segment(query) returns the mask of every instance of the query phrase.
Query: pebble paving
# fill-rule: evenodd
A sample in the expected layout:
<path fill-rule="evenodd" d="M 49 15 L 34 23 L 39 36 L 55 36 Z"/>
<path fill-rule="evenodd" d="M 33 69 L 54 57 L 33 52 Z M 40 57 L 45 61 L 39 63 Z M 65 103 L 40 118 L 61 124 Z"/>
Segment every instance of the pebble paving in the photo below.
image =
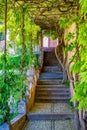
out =
<path fill-rule="evenodd" d="M 75 121 L 72 119 L 68 119 L 66 120 L 30 120 L 27 125 L 25 129 L 26 130 L 76 130 L 75 125 Z M 30 109 L 30 113 L 37 114 L 73 114 L 73 110 L 71 106 L 69 104 L 65 103 L 35 103 L 32 109 L 31 111 Z"/>

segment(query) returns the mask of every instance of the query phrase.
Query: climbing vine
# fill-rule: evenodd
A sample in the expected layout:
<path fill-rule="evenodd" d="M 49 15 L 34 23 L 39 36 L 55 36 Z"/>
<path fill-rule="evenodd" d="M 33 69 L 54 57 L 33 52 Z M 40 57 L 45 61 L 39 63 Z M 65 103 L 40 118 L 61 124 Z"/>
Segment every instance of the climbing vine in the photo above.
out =
<path fill-rule="evenodd" d="M 79 52 L 80 60 L 78 59 L 76 63 L 72 66 L 72 71 L 75 73 L 79 73 L 79 79 L 80 77 L 79 81 L 76 82 L 75 87 L 75 91 L 76 93 L 74 97 L 73 96 L 73 100 L 75 100 L 79 101 L 79 109 L 85 108 L 86 110 L 87 108 L 87 96 L 86 98 L 87 90 L 87 82 L 86 78 L 87 70 L 87 57 L 86 59 L 87 51 L 87 45 L 86 38 L 87 32 L 86 30 L 87 26 L 86 19 L 84 19 L 80 18 L 81 22 L 79 24 L 79 35 L 77 41 L 78 39 L 79 47 Z M 86 13 L 85 12 L 82 7 L 82 12 Z M 83 3 L 82 6 L 83 8 Z M 83 16 L 83 13 L 82 14 Z"/>
<path fill-rule="evenodd" d="M 70 58 L 70 63 L 74 63 L 73 64 L 71 67 L 71 72 L 75 74 L 75 86 L 74 91 L 75 89 L 75 94 L 73 98 L 72 97 L 72 101 L 77 101 L 79 102 L 78 107 L 79 111 L 80 110 L 83 108 L 85 108 L 87 110 L 87 81 L 87 52 L 87 24 L 86 20 L 87 22 L 86 12 L 87 14 L 87 2 L 86 0 L 82 0 L 78 2 L 80 2 L 80 5 L 77 5 L 80 7 L 80 11 L 78 7 L 77 6 L 77 10 L 78 8 L 76 16 L 73 17 L 69 20 L 68 18 L 68 22 L 66 22 L 67 20 L 64 19 L 60 20 L 60 27 L 66 28 L 65 29 L 71 25 L 69 24 L 76 23 L 76 32 L 74 33 L 68 33 L 66 37 L 66 38 L 69 43 L 65 49 L 66 54 L 68 52 L 76 51 L 75 52 L 75 53 L 71 59 Z M 75 38 L 72 42 L 73 37 L 75 37 Z"/>
<path fill-rule="evenodd" d="M 39 30 L 40 32 L 40 27 L 35 25 L 33 21 L 31 24 L 30 16 L 31 15 L 27 13 L 28 9 L 28 5 L 27 5 L 23 2 L 16 2 L 8 0 L 4 1 L 0 1 L 0 9 L 1 13 L 0 18 L 0 32 L 4 34 L 5 34 L 5 38 L 4 53 L 3 51 L 3 47 L 2 50 L 0 53 L 0 77 L 0 124 L 1 124 L 6 121 L 8 121 L 18 113 L 18 102 L 23 99 L 26 99 L 26 90 L 27 86 L 26 82 L 27 78 L 26 73 L 29 68 L 30 65 L 34 65 L 37 66 L 35 60 L 36 56 L 33 54 L 33 50 L 35 46 L 35 45 L 39 44 L 37 37 L 37 34 Z M 3 17 L 3 14 L 5 14 L 5 17 Z M 4 21 L 5 19 L 5 23 Z"/>
<path fill-rule="evenodd" d="M 51 1 L 42 2 L 38 4 L 34 2 L 15 1 L 11 0 L 0 0 L 0 36 L 1 34 L 0 40 L 5 40 L 4 51 L 2 50 L 0 53 L 0 124 L 6 121 L 10 118 L 11 114 L 10 109 L 13 108 L 16 110 L 12 113 L 17 113 L 17 107 L 18 103 L 21 99 L 25 99 L 25 94 L 27 86 L 26 83 L 26 73 L 29 67 L 29 66 L 33 64 L 35 66 L 39 65 L 36 61 L 36 54 L 34 54 L 34 50 L 35 46 L 39 44 L 38 35 L 39 30 L 40 32 L 40 27 L 35 24 L 36 23 L 42 27 L 42 29 L 46 28 L 46 31 L 44 31 L 44 34 L 54 39 L 59 38 L 59 42 L 64 42 L 64 40 L 66 40 L 70 43 L 66 46 L 68 47 L 64 46 L 65 50 L 65 53 L 70 52 L 74 50 L 76 51 L 75 54 L 70 60 L 73 64 L 71 68 L 71 70 L 75 75 L 78 78 L 75 82 L 75 95 L 72 100 L 77 102 L 78 100 L 79 104 L 78 108 L 81 109 L 84 107 L 86 110 L 87 108 L 87 57 L 87 15 L 87 0 L 80 0 L 78 3 L 78 0 L 74 1 L 64 1 L 60 2 L 62 3 L 60 7 L 59 8 L 59 3 L 55 4 L 58 1 L 49 0 Z M 66 30 L 72 23 L 76 23 L 76 32 L 74 33 L 68 33 L 65 39 L 64 39 L 64 30 Z M 75 38 L 71 43 L 70 41 L 74 36 L 76 36 L 76 40 Z M 11 52 L 13 48 L 14 52 Z M 52 30 L 54 31 L 50 31 L 50 29 Z M 60 39 L 62 36 L 62 40 Z M 74 13 L 75 15 L 72 14 Z M 50 16 L 48 15 L 51 14 Z"/>

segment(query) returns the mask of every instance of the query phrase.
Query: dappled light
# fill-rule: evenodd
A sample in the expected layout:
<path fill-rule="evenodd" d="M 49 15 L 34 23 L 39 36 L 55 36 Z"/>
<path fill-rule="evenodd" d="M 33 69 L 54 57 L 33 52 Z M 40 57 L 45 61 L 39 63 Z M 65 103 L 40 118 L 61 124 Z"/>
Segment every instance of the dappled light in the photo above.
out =
<path fill-rule="evenodd" d="M 13 130 L 19 130 L 23 129 L 28 130 L 65 130 L 87 130 L 87 0 L 4 0 L 0 0 L 0 130 L 4 128 Z M 39 120 L 41 124 L 39 127 Z"/>

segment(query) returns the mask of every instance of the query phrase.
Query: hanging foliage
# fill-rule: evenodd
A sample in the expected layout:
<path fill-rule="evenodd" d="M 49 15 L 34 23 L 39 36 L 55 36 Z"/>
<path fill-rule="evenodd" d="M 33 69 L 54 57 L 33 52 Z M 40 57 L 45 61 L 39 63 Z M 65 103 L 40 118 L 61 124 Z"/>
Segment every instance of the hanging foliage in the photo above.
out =
<path fill-rule="evenodd" d="M 74 23 L 75 21 L 76 24 L 76 39 L 71 42 L 69 41 L 73 38 L 73 34 L 74 36 L 75 34 L 71 33 L 68 34 L 66 38 L 68 42 L 70 42 L 66 49 L 65 50 L 66 53 L 71 51 L 72 53 L 73 49 L 76 51 L 75 54 L 70 60 L 74 63 L 71 68 L 72 73 L 73 73 L 77 76 L 78 74 L 79 78 L 75 79 L 77 80 L 75 83 L 75 94 L 73 98 L 72 97 L 72 101 L 77 101 L 79 102 L 78 107 L 79 111 L 80 110 L 83 108 L 85 108 L 87 111 L 87 96 L 86 98 L 87 90 L 87 62 L 87 39 L 86 41 L 87 37 L 87 19 L 86 15 L 87 11 L 86 4 L 87 6 L 87 1 L 85 0 L 80 0 L 80 5 L 79 5 L 81 10 L 78 10 L 77 13 L 78 15 L 74 17 L 73 18 L 71 23 Z M 71 22 L 71 19 L 70 20 Z"/>
<path fill-rule="evenodd" d="M 12 118 L 18 113 L 18 102 L 22 99 L 26 99 L 26 90 L 27 86 L 26 81 L 26 72 L 28 69 L 30 65 L 35 64 L 36 66 L 35 56 L 33 53 L 33 49 L 35 46 L 35 44 L 40 44 L 38 43 L 37 42 L 37 34 L 39 30 L 40 32 L 40 27 L 35 25 L 33 22 L 31 23 L 30 17 L 28 13 L 27 14 L 28 6 L 23 2 L 19 2 L 19 3 L 12 1 L 8 0 L 7 3 L 8 8 L 7 9 L 5 13 L 5 6 L 6 8 L 5 1 L 0 1 L 0 14 L 1 12 L 0 19 L 0 32 L 3 33 L 5 32 L 5 48 L 3 53 L 3 47 L 2 50 L 0 53 L 0 96 L 0 124 L 1 124 L 6 121 L 8 121 Z M 6 13 L 5 17 L 3 17 L 3 13 L 4 14 Z M 6 20 L 5 21 L 5 22 L 2 21 Z M 4 27 L 5 25 L 5 29 Z"/>
<path fill-rule="evenodd" d="M 87 96 L 86 98 L 87 92 L 87 57 L 87 15 L 86 17 L 87 11 L 87 0 L 80 0 L 78 4 L 78 0 L 74 1 L 63 1 L 61 2 L 56 0 L 44 1 L 39 4 L 37 0 L 37 3 L 33 2 L 15 1 L 17 2 L 10 0 L 0 0 L 0 35 L 4 35 L 5 37 L 5 46 L 4 51 L 0 52 L 0 71 L 1 69 L 0 78 L 0 124 L 8 120 L 11 116 L 10 110 L 9 109 L 13 107 L 15 108 L 15 112 L 13 113 L 17 113 L 17 105 L 20 100 L 27 98 L 25 97 L 26 87 L 27 89 L 26 80 L 26 72 L 29 67 L 29 66 L 33 64 L 35 66 L 39 65 L 36 61 L 36 56 L 33 51 L 35 47 L 35 46 L 39 44 L 38 35 L 39 30 L 40 32 L 40 27 L 35 24 L 36 23 L 42 27 L 42 29 L 47 29 L 44 33 L 45 35 L 50 37 L 53 39 L 57 39 L 58 36 L 58 31 L 63 30 L 61 29 L 65 29 L 74 22 L 77 24 L 77 30 L 76 34 L 77 34 L 76 38 L 73 42 L 69 44 L 65 51 L 66 51 L 66 53 L 69 51 L 73 51 L 73 49 L 77 49 L 75 54 L 71 59 L 74 63 L 71 69 L 72 72 L 77 75 L 78 73 L 80 76 L 80 80 L 77 81 L 75 85 L 75 95 L 72 100 L 77 101 L 79 101 L 79 109 L 82 109 L 83 107 L 87 109 Z M 74 35 L 69 33 L 66 38 L 68 42 Z M 81 10 L 77 10 L 78 5 L 80 6 Z M 61 37 L 64 32 L 63 33 L 59 33 L 60 34 L 59 38 L 62 38 Z M 61 43 L 64 39 L 59 39 Z M 6 2 L 8 7 L 6 10 Z M 4 38 L 0 37 L 0 40 L 4 39 Z M 59 24 L 60 26 L 59 30 L 58 29 Z M 53 31 L 50 31 L 50 27 Z M 60 8 L 59 4 L 61 4 Z"/>
<path fill-rule="evenodd" d="M 56 31 L 50 30 L 45 30 L 44 33 L 45 36 L 49 37 L 53 40 L 57 39 L 58 37 L 58 35 Z"/>

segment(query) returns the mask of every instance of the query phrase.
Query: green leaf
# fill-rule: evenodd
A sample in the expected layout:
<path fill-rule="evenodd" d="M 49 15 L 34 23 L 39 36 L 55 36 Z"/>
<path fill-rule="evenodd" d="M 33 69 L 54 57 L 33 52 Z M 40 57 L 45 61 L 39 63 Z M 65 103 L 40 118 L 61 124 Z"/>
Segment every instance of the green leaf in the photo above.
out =
<path fill-rule="evenodd" d="M 79 73 L 81 69 L 81 63 L 79 62 L 75 63 L 74 63 L 71 68 L 71 71 L 76 74 L 77 73 Z"/>

